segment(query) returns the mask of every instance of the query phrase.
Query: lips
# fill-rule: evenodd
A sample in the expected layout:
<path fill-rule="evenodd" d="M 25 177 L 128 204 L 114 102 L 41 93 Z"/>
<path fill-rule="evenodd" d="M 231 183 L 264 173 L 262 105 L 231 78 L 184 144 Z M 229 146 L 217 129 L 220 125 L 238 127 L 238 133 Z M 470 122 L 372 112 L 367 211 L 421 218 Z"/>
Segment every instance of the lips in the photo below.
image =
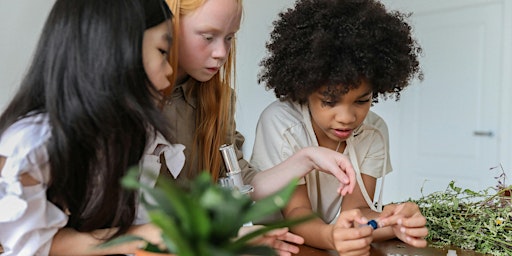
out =
<path fill-rule="evenodd" d="M 218 72 L 219 68 L 215 67 L 209 67 L 211 68 L 206 68 L 209 72 L 214 73 Z"/>
<path fill-rule="evenodd" d="M 334 129 L 333 131 L 335 136 L 341 139 L 346 139 L 352 135 L 353 129 Z"/>

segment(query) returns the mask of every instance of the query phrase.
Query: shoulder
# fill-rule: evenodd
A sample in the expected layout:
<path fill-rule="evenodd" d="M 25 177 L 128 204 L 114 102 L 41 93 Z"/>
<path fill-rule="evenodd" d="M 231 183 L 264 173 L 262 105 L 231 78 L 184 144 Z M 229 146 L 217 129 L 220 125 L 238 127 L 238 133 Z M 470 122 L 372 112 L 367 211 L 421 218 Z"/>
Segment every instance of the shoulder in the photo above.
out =
<path fill-rule="evenodd" d="M 386 123 L 384 119 L 374 112 L 373 111 L 369 111 L 364 121 L 364 123 L 366 127 L 370 127 L 376 129 L 377 129 L 382 133 L 388 134 L 388 128 Z"/>
<path fill-rule="evenodd" d="M 302 113 L 302 106 L 296 103 L 285 101 L 276 100 L 264 109 L 260 116 L 260 123 L 269 124 L 278 124 L 282 126 L 291 126 L 295 125 L 299 123 L 303 123 L 304 119 Z"/>
<path fill-rule="evenodd" d="M 4 156 L 8 157 L 14 154 L 26 154 L 41 146 L 47 142 L 51 135 L 51 131 L 49 123 L 48 115 L 44 114 L 36 114 L 19 120 L 12 125 L 1 135 L 0 142 L 0 154 Z"/>
<path fill-rule="evenodd" d="M 371 111 L 369 111 L 362 125 L 355 131 L 351 142 L 356 144 L 361 147 L 362 144 L 374 145 L 375 146 L 380 143 L 375 144 L 376 140 L 380 141 L 383 140 L 386 145 L 389 139 L 388 127 L 384 119 L 377 114 Z"/>

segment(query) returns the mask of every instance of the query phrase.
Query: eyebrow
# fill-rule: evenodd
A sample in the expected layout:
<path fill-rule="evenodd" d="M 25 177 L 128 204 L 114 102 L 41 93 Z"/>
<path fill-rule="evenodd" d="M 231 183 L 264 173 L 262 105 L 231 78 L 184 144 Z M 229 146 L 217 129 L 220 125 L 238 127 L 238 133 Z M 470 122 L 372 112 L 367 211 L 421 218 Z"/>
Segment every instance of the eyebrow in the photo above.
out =
<path fill-rule="evenodd" d="M 162 34 L 162 38 L 165 42 L 166 41 L 171 45 L 173 41 L 173 38 L 171 34 L 167 33 L 166 32 L 163 36 Z"/>
<path fill-rule="evenodd" d="M 198 30 L 202 33 L 210 33 L 208 32 L 215 33 L 224 33 L 224 30 L 218 27 L 214 26 L 210 24 L 205 24 L 201 26 L 200 25 Z M 239 27 L 233 31 L 228 31 L 227 34 L 236 34 L 240 29 Z"/>
<path fill-rule="evenodd" d="M 362 98 L 366 96 L 372 95 L 372 91 L 370 89 L 368 92 L 364 93 L 357 98 Z"/>

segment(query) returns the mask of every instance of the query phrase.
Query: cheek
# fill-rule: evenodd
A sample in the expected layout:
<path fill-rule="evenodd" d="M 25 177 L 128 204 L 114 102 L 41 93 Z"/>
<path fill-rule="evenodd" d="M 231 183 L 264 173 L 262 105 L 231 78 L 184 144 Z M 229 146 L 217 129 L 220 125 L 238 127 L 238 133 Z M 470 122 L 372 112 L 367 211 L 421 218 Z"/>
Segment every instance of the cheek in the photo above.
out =
<path fill-rule="evenodd" d="M 310 106 L 310 110 L 311 116 L 315 123 L 320 126 L 324 126 L 329 123 L 332 118 L 329 116 L 331 116 L 330 112 L 327 108 L 323 108 L 319 105 L 314 105 L 316 106 Z"/>
<path fill-rule="evenodd" d="M 179 54 L 194 55 L 198 55 L 198 52 L 203 52 L 207 46 L 207 43 L 203 37 L 204 36 L 189 33 L 187 34 L 182 35 L 182 37 L 178 39 L 179 41 Z"/>
<path fill-rule="evenodd" d="M 166 87 L 165 83 L 167 80 L 163 67 L 161 62 L 155 59 L 156 60 L 145 62 L 144 61 L 144 65 L 145 71 L 151 83 L 158 89 L 165 89 L 160 87 Z"/>
<path fill-rule="evenodd" d="M 363 107 L 357 110 L 356 113 L 358 120 L 360 123 L 363 122 L 367 115 L 370 109 L 370 105 L 366 106 L 368 107 Z"/>

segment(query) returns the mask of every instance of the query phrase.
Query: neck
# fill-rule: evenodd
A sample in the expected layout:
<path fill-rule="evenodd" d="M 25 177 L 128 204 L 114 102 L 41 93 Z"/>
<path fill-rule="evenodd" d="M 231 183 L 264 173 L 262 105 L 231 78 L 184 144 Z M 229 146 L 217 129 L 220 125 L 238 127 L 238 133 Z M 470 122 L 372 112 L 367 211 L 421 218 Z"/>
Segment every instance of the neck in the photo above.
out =
<path fill-rule="evenodd" d="M 339 152 L 340 146 L 342 141 L 340 140 L 338 143 L 336 148 L 335 151 Z"/>

